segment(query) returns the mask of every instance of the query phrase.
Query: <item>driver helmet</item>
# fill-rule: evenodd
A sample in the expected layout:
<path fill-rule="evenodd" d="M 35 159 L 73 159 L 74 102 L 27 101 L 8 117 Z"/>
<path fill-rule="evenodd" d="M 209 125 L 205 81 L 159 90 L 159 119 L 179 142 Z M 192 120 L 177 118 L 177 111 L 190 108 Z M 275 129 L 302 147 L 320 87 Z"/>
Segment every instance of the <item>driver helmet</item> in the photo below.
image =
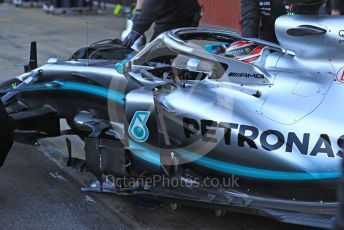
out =
<path fill-rule="evenodd" d="M 249 41 L 239 41 L 232 43 L 226 51 L 225 56 L 241 61 L 248 63 L 255 63 L 261 60 L 264 55 L 265 57 L 264 53 L 268 52 L 268 50 L 266 46 L 262 45 L 258 45 L 253 42 Z"/>

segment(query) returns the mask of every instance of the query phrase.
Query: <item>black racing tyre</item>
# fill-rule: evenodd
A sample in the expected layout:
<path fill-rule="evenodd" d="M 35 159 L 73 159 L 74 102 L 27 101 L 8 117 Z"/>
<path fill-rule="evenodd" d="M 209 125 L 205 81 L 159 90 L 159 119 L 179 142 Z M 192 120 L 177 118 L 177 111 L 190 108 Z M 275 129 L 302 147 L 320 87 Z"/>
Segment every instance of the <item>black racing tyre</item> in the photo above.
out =
<path fill-rule="evenodd" d="M 344 175 L 344 162 L 342 162 L 342 176 L 338 184 L 339 185 L 338 190 L 338 198 L 339 204 L 338 211 L 336 217 L 335 225 L 334 230 L 340 230 L 344 229 Z"/>
<path fill-rule="evenodd" d="M 1 101 L 0 102 L 0 168 L 4 163 L 8 153 L 10 150 L 13 144 L 13 134 L 9 118 Z"/>

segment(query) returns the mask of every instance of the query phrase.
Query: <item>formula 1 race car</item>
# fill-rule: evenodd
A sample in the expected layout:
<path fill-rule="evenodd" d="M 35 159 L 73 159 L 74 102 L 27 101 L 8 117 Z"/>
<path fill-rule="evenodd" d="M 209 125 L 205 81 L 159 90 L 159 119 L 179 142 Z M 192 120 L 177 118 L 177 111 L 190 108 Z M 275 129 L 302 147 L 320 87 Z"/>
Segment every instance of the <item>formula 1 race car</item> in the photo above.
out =
<path fill-rule="evenodd" d="M 38 68 L 33 44 L 32 57 L 26 73 L 0 85 L 1 102 L 0 107 L 0 164 L 2 165 L 14 141 L 34 144 L 38 139 L 76 133 L 85 143 L 85 168 L 99 179 L 87 190 L 125 195 L 150 195 L 171 201 L 171 207 L 177 209 L 181 203 L 206 206 L 216 209 L 216 215 L 222 215 L 228 210 L 268 216 L 283 222 L 326 228 L 330 228 L 335 217 L 337 206 L 336 191 L 344 150 L 344 123 L 340 101 L 344 96 L 344 32 L 339 17 L 283 16 L 276 21 L 276 32 L 280 45 L 253 39 L 242 38 L 235 33 L 220 30 L 191 28 L 174 30 L 161 35 L 137 54 L 131 50 L 108 43 L 100 43 L 74 55 L 70 60 L 50 59 L 46 65 Z M 60 119 L 66 120 L 71 129 L 61 130 Z M 112 58 L 114 46 L 123 57 Z"/>

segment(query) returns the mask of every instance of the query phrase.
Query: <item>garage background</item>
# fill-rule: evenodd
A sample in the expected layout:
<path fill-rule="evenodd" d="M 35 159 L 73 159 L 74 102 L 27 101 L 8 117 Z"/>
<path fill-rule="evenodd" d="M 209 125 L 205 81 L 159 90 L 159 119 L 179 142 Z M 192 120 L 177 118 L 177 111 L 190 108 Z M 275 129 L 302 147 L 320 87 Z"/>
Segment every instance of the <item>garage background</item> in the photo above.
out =
<path fill-rule="evenodd" d="M 230 28 L 239 31 L 240 29 L 240 0 L 199 0 L 200 4 L 204 5 L 205 11 L 202 21 L 203 24 L 216 26 Z"/>
<path fill-rule="evenodd" d="M 204 6 L 205 12 L 201 23 L 206 26 L 209 25 L 209 26 L 222 27 L 237 31 L 241 30 L 240 29 L 240 21 L 241 15 L 240 4 L 240 0 L 198 0 L 200 4 Z M 31 3 L 42 2 L 51 2 L 55 7 L 59 7 L 66 8 L 76 5 L 86 7 L 87 0 L 49 0 L 51 1 L 43 0 L 23 0 L 21 1 Z M 111 5 L 115 4 L 119 4 L 125 6 L 131 7 L 136 0 L 93 0 L 94 3 L 103 3 Z M 15 0 L 7 0 L 7 2 L 15 2 Z M 5 0 L 0 0 L 0 3 L 4 1 Z"/>

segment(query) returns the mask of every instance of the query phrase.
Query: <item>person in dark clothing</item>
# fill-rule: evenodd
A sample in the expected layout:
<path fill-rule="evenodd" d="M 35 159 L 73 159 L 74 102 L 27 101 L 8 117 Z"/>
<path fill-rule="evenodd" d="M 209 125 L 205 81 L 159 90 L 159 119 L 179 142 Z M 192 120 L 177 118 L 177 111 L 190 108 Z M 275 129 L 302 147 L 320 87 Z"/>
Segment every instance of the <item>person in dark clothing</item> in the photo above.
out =
<path fill-rule="evenodd" d="M 277 18 L 282 15 L 287 14 L 287 10 L 286 6 L 282 0 L 241 0 L 242 26 L 242 33 L 243 37 L 256 38 L 261 38 L 261 39 L 273 42 L 277 42 L 277 38 L 276 40 L 274 25 Z"/>
<path fill-rule="evenodd" d="M 319 3 L 317 3 L 313 5 L 310 5 L 306 7 L 302 5 L 298 5 L 292 4 L 291 7 L 291 12 L 293 12 L 295 14 L 312 15 L 319 15 L 320 10 L 323 5 L 323 2 Z"/>
<path fill-rule="evenodd" d="M 325 2 L 322 7 L 320 9 L 319 15 L 331 15 L 332 7 L 332 1 L 330 0 L 326 0 L 326 4 Z"/>
<path fill-rule="evenodd" d="M 332 13 L 331 14 L 335 16 L 342 15 L 344 15 L 344 0 L 328 0 L 331 1 L 332 11 Z"/>
<path fill-rule="evenodd" d="M 274 26 L 276 19 L 280 16 L 286 14 L 297 14 L 314 15 L 318 15 L 321 7 L 324 3 L 324 0 L 241 0 L 242 16 L 242 33 L 243 37 L 260 38 L 269 41 L 277 43 Z"/>
<path fill-rule="evenodd" d="M 201 7 L 197 0 L 145 0 L 142 9 L 137 17 L 134 22 L 134 25 L 132 30 L 123 43 L 126 47 L 131 47 L 140 36 L 149 29 L 151 25 L 155 22 L 154 34 L 153 35 L 152 40 L 162 33 L 167 31 L 173 29 L 184 27 L 197 27 L 199 23 L 201 16 Z"/>
<path fill-rule="evenodd" d="M 326 1 L 327 0 L 285 0 L 286 4 L 289 4 L 290 6 L 290 12 L 294 14 L 313 15 L 319 15 L 320 10 Z"/>

